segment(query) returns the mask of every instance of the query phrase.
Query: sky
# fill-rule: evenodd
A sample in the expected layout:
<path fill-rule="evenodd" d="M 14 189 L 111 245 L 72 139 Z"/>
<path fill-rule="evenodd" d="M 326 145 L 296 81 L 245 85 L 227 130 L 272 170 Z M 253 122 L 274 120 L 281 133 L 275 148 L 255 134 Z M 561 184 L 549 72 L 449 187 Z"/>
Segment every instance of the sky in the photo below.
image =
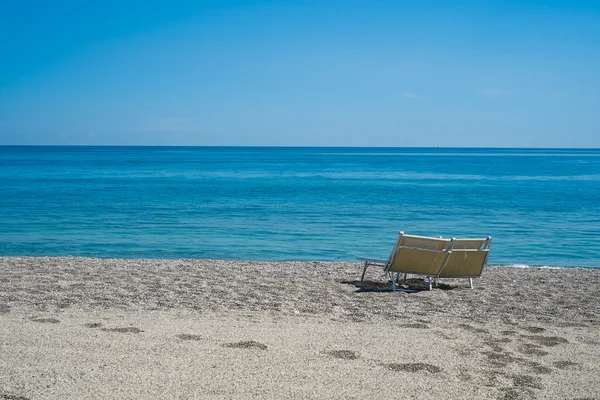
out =
<path fill-rule="evenodd" d="M 0 145 L 128 145 L 337 146 L 544 147 L 600 148 L 600 1 L 333 1 L 192 1 L 140 0 L 99 2 L 4 0 L 0 19 Z"/>

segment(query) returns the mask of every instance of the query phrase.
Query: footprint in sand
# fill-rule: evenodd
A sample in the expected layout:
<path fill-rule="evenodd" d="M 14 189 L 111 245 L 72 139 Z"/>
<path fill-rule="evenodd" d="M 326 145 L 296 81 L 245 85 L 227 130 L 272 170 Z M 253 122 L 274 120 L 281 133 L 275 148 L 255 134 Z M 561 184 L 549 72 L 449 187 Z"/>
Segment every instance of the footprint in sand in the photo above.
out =
<path fill-rule="evenodd" d="M 549 352 L 542 350 L 540 345 L 532 344 L 524 344 L 520 346 L 519 345 L 518 350 L 519 352 L 526 355 L 533 355 L 541 357 L 541 356 L 545 356 L 549 354 Z"/>
<path fill-rule="evenodd" d="M 458 324 L 459 327 L 471 332 L 476 333 L 483 334 L 487 334 L 490 332 L 486 329 L 482 328 L 477 328 L 472 326 L 468 324 Z"/>
<path fill-rule="evenodd" d="M 198 341 L 203 339 L 203 337 L 199 335 L 189 334 L 178 334 L 180 335 L 176 335 L 176 337 L 182 340 L 189 340 Z"/>
<path fill-rule="evenodd" d="M 31 320 L 35 322 L 44 323 L 50 323 L 55 324 L 61 322 L 57 319 L 55 318 L 32 318 Z"/>
<path fill-rule="evenodd" d="M 517 387 L 523 387 L 537 389 L 543 389 L 540 378 L 528 375 L 516 374 L 512 376 L 513 384 Z"/>
<path fill-rule="evenodd" d="M 534 361 L 528 361 L 523 363 L 524 365 L 530 369 L 533 373 L 541 375 L 548 374 L 549 374 L 553 371 L 552 369 Z"/>
<path fill-rule="evenodd" d="M 529 327 L 524 327 L 523 329 L 531 333 L 540 333 L 545 331 L 546 329 L 540 327 L 532 326 L 527 326 Z"/>
<path fill-rule="evenodd" d="M 434 365 L 423 363 L 392 363 L 384 366 L 392 371 L 407 372 L 412 372 L 412 373 L 424 371 L 431 373 L 439 373 L 443 370 L 441 368 Z"/>
<path fill-rule="evenodd" d="M 102 326 L 102 324 L 100 323 L 87 323 L 83 326 L 90 328 L 98 328 Z"/>
<path fill-rule="evenodd" d="M 17 395 L 13 395 L 4 393 L 0 393 L 0 400 L 30 400 L 26 397 Z"/>
<path fill-rule="evenodd" d="M 222 345 L 222 347 L 233 348 L 252 349 L 256 349 L 265 350 L 269 347 L 267 345 L 254 341 L 240 341 L 242 342 L 227 343 Z"/>
<path fill-rule="evenodd" d="M 430 329 L 430 328 L 427 324 L 423 323 L 410 323 L 412 324 L 407 324 L 400 326 L 405 328 L 424 329 Z"/>
<path fill-rule="evenodd" d="M 540 378 L 534 376 L 519 374 L 509 374 L 502 372 L 498 372 L 494 374 L 494 382 L 499 384 L 498 377 L 507 384 L 506 380 L 513 382 L 511 387 L 498 388 L 502 396 L 497 398 L 500 400 L 513 400 L 525 398 L 535 398 L 535 390 L 543 389 Z M 498 385 L 495 384 L 490 387 L 495 387 Z"/>
<path fill-rule="evenodd" d="M 503 368 L 507 366 L 516 362 L 523 361 L 520 358 L 512 356 L 509 352 L 502 351 L 496 352 L 491 351 L 487 352 L 481 352 L 480 354 L 487 356 L 487 360 L 492 367 L 499 368 Z"/>
<path fill-rule="evenodd" d="M 555 367 L 563 370 L 568 369 L 572 369 L 580 365 L 577 363 L 565 360 L 563 361 L 557 361 L 553 362 L 553 364 Z"/>
<path fill-rule="evenodd" d="M 502 352 L 504 351 L 503 344 L 510 343 L 511 339 L 505 337 L 503 338 L 499 338 L 493 337 L 483 341 L 484 344 L 488 346 L 495 352 Z"/>
<path fill-rule="evenodd" d="M 140 329 L 135 327 L 122 327 L 120 328 L 103 328 L 100 330 L 109 332 L 128 333 L 140 333 L 144 331 Z"/>
<path fill-rule="evenodd" d="M 349 350 L 333 350 L 326 353 L 335 358 L 349 360 L 354 360 L 359 358 L 359 356 L 356 352 Z"/>
<path fill-rule="evenodd" d="M 526 389 L 508 388 L 504 388 L 500 389 L 502 396 L 498 398 L 498 400 L 515 400 L 525 398 L 532 398 L 535 394 L 530 390 Z"/>
<path fill-rule="evenodd" d="M 554 336 L 531 335 L 521 335 L 521 337 L 534 341 L 541 345 L 548 347 L 553 347 L 557 345 L 562 344 L 568 343 L 568 340 L 562 337 Z"/>

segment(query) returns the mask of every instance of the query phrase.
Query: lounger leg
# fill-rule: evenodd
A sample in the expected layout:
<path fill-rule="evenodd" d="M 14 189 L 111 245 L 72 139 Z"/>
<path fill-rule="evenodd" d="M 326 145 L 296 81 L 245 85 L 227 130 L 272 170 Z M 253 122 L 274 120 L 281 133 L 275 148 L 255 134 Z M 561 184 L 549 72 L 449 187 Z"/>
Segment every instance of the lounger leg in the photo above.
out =
<path fill-rule="evenodd" d="M 392 291 L 395 292 L 396 288 L 396 278 L 398 277 L 394 278 L 394 276 L 393 272 L 391 273 L 392 281 L 391 279 L 392 283 Z"/>
<path fill-rule="evenodd" d="M 429 290 L 431 291 L 432 289 L 432 278 L 430 277 L 428 277 Z"/>
<path fill-rule="evenodd" d="M 472 278 L 469 278 L 470 288 L 473 289 L 473 283 Z"/>
<path fill-rule="evenodd" d="M 364 280 L 365 274 L 367 269 L 369 265 L 369 264 L 366 260 L 363 271 L 361 278 L 361 282 L 365 281 Z"/>
<path fill-rule="evenodd" d="M 403 282 L 406 283 L 407 279 L 407 273 L 404 273 Z"/>
<path fill-rule="evenodd" d="M 438 285 L 438 277 L 435 277 L 434 280 L 435 286 L 436 288 L 440 287 Z"/>

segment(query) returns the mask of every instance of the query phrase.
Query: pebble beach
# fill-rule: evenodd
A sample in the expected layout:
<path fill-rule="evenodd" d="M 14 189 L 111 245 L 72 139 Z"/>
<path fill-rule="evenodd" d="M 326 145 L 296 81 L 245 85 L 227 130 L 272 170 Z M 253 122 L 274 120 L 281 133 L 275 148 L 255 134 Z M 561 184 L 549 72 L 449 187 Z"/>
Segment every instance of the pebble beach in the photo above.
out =
<path fill-rule="evenodd" d="M 277 262 L 198 260 L 103 259 L 63 257 L 0 257 L 0 399 L 215 398 L 334 399 L 382 396 L 397 398 L 508 399 L 600 399 L 600 269 L 587 268 L 522 268 L 489 266 L 471 290 L 466 279 L 440 280 L 440 287 L 428 292 L 424 281 L 410 276 L 405 286 L 418 291 L 414 293 L 391 292 L 391 284 L 380 270 L 370 269 L 364 282 L 360 282 L 361 263 Z"/>

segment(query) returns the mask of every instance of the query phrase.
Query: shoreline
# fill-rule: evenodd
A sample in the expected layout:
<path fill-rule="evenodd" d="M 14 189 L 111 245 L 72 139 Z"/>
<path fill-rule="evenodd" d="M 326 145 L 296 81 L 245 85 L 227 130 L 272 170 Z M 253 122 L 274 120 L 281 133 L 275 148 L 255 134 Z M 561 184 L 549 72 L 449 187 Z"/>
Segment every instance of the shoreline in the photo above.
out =
<path fill-rule="evenodd" d="M 279 260 L 237 259 L 215 258 L 192 258 L 188 257 L 172 258 L 140 257 L 120 257 L 108 256 L 104 257 L 100 256 L 83 256 L 61 255 L 0 255 L 0 259 L 5 258 L 43 259 L 62 258 L 82 259 L 103 260 L 112 260 L 133 261 L 137 260 L 150 261 L 204 261 L 227 262 L 253 262 L 276 263 L 318 263 L 323 264 L 346 263 L 360 263 L 361 261 L 357 259 L 343 260 L 344 259 L 334 260 Z M 485 267 L 514 268 L 528 268 L 551 269 L 600 269 L 600 265 L 596 267 L 590 266 L 567 266 L 540 264 L 533 264 L 513 263 L 511 264 L 490 264 Z"/>
<path fill-rule="evenodd" d="M 360 282 L 361 263 L 275 262 L 204 260 L 107 259 L 59 257 L 0 257 L 0 398 L 41 399 L 122 398 L 283 398 L 364 398 L 375 393 L 396 398 L 503 399 L 556 398 L 596 398 L 600 392 L 600 269 L 568 268 L 563 269 L 488 267 L 470 290 L 466 279 L 442 279 L 440 288 L 413 293 L 391 292 L 390 282 L 378 270 L 368 271 L 365 282 Z M 409 284 L 417 288 L 426 287 L 422 279 L 412 279 Z"/>

